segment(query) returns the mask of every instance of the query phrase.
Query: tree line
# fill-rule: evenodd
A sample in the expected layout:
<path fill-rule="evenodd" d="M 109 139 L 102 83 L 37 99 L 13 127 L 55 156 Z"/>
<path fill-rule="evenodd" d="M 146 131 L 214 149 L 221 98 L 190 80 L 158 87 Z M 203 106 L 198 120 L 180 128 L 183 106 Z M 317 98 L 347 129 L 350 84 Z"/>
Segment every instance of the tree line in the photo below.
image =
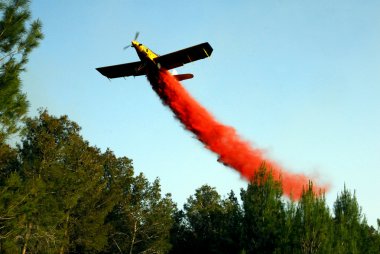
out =
<path fill-rule="evenodd" d="M 53 117 L 45 109 L 36 118 L 27 118 L 20 143 L 15 148 L 3 142 L 0 147 L 0 253 L 380 253 L 380 235 L 379 230 L 369 226 L 354 194 L 345 187 L 337 197 L 331 210 L 326 204 L 324 194 L 317 195 L 312 190 L 312 183 L 305 189 L 300 200 L 295 202 L 282 196 L 281 182 L 274 180 L 269 170 L 263 165 L 247 187 L 240 192 L 240 202 L 233 190 L 223 198 L 214 188 L 207 185 L 201 186 L 187 200 L 182 209 L 178 208 L 169 194 L 162 195 L 158 178 L 150 183 L 143 174 L 135 174 L 131 160 L 126 157 L 116 157 L 111 150 L 101 151 L 84 140 L 80 134 L 80 127 L 66 116 Z"/>
<path fill-rule="evenodd" d="M 283 197 L 281 183 L 273 179 L 269 169 L 263 165 L 247 187 L 240 191 L 240 199 L 233 191 L 222 197 L 212 186 L 204 185 L 194 191 L 181 210 L 173 201 L 170 194 L 162 195 L 159 179 L 149 182 L 142 173 L 135 175 L 132 160 L 126 157 L 118 157 L 109 149 L 104 152 L 88 143 L 80 134 L 80 126 L 65 116 L 58 117 L 50 115 L 47 110 L 41 110 L 36 118 L 26 117 L 28 102 L 21 88 L 21 75 L 25 70 L 30 52 L 37 47 L 43 37 L 40 20 L 32 21 L 28 0 L 0 0 L 0 117 L 0 253 L 205 253 L 380 253 L 380 231 L 368 224 L 354 194 L 345 187 L 337 197 L 332 209 L 327 206 L 323 192 L 318 195 L 312 192 L 312 183 L 306 187 L 300 200 L 296 202 Z M 21 140 L 15 145 L 9 145 L 15 135 Z"/>

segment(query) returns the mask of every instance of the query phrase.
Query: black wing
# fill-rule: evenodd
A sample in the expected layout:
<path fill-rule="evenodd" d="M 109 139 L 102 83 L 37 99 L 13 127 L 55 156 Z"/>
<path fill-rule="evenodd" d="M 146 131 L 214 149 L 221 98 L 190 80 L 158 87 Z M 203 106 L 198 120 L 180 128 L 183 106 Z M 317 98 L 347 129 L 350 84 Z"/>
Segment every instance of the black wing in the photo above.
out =
<path fill-rule="evenodd" d="M 96 68 L 100 73 L 108 78 L 115 78 L 131 76 L 135 76 L 144 75 L 145 73 L 145 67 L 142 63 L 141 61 L 137 62 L 127 63 L 124 64 L 109 66 L 104 67 Z"/>
<path fill-rule="evenodd" d="M 210 56 L 213 50 L 209 43 L 206 42 L 201 44 L 184 49 L 175 52 L 160 56 L 154 59 L 154 60 L 157 64 L 159 63 L 163 68 L 168 69 L 172 69 L 181 66 L 190 62 L 202 59 Z"/>

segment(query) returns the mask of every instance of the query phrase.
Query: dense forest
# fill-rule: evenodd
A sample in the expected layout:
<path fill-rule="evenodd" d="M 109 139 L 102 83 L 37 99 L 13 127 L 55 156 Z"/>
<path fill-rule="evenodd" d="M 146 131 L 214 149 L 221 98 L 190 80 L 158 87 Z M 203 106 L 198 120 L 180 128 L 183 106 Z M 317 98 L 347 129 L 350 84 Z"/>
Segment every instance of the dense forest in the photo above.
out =
<path fill-rule="evenodd" d="M 26 119 L 21 143 L 14 148 L 2 142 L 0 149 L 0 253 L 380 253 L 380 235 L 378 230 L 368 225 L 353 192 L 346 188 L 339 194 L 331 210 L 327 207 L 324 196 L 313 193 L 311 183 L 297 203 L 283 197 L 281 183 L 273 180 L 269 171 L 263 165 L 252 181 L 240 193 L 240 200 L 233 191 L 223 198 L 214 188 L 207 185 L 202 186 L 189 197 L 182 210 L 178 208 L 169 195 L 162 195 L 159 180 L 150 182 L 141 174 L 134 174 L 132 161 L 125 157 L 118 158 L 109 150 L 102 152 L 85 141 L 79 133 L 80 127 L 65 116 L 57 117 L 49 115 L 47 111 L 41 111 L 38 117 Z"/>
<path fill-rule="evenodd" d="M 312 190 L 312 183 L 305 189 L 300 200 L 296 202 L 283 197 L 281 183 L 273 179 L 269 169 L 262 165 L 253 179 L 238 195 L 232 191 L 223 197 L 212 186 L 204 185 L 197 189 L 180 209 L 173 201 L 170 194 L 161 193 L 159 179 L 149 182 L 143 174 L 135 174 L 131 158 L 115 156 L 111 149 L 103 152 L 98 148 L 90 145 L 80 134 L 80 126 L 65 116 L 55 117 L 42 108 L 36 118 L 27 117 L 28 101 L 21 89 L 22 82 L 20 77 L 25 70 L 29 55 L 42 39 L 41 24 L 38 20 L 32 21 L 27 0 L 0 1 L 0 59 L 1 63 L 0 72 L 0 253 L 301 253 L 380 253 L 380 222 L 377 228 L 369 226 L 353 192 L 345 187 L 338 195 L 332 208 L 327 207 L 323 193 L 315 194 Z M 10 140 L 15 137 L 20 140 L 14 145 Z"/>

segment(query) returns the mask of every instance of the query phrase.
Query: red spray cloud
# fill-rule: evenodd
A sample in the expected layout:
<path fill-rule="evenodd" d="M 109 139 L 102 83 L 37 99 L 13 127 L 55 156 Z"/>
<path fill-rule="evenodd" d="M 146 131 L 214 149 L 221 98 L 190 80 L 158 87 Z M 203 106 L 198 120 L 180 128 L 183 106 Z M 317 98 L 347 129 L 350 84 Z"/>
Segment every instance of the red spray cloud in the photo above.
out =
<path fill-rule="evenodd" d="M 219 161 L 237 170 L 247 180 L 251 180 L 264 161 L 267 167 L 271 169 L 274 179 L 282 181 L 283 190 L 284 194 L 297 200 L 300 198 L 303 189 L 308 185 L 309 179 L 305 176 L 301 174 L 295 174 L 282 170 L 281 167 L 274 162 L 264 158 L 263 153 L 260 149 L 254 148 L 247 142 L 241 139 L 234 128 L 219 123 L 204 107 L 200 105 L 168 71 L 161 68 L 158 73 L 149 73 L 148 78 L 153 88 L 165 105 L 169 106 L 177 118 L 181 121 L 185 128 L 195 134 L 198 139 L 210 150 L 219 155 Z M 314 192 L 319 194 L 320 187 L 314 186 Z"/>

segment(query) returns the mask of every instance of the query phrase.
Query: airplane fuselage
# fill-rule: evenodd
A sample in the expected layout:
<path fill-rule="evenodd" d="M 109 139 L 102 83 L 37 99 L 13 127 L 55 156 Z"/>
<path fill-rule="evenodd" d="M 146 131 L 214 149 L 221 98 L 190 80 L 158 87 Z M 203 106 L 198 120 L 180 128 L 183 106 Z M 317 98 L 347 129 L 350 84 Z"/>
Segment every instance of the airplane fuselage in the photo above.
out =
<path fill-rule="evenodd" d="M 150 61 L 154 63 L 156 62 L 153 60 L 159 56 L 147 47 L 137 41 L 133 40 L 135 41 L 132 41 L 132 47 L 134 47 L 139 57 L 142 62 L 149 61 Z"/>

